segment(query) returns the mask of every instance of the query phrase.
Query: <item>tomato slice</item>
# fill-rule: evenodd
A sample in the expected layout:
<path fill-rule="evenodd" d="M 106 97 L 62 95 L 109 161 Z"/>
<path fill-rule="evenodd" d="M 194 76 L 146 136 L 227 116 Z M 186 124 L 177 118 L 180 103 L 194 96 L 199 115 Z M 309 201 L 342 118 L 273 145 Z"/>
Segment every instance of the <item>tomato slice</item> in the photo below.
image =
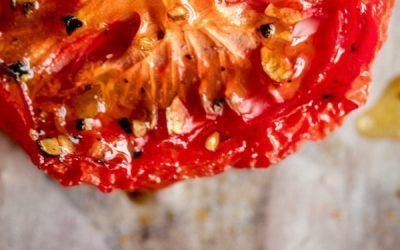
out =
<path fill-rule="evenodd" d="M 373 0 L 242 0 L 140 1 L 120 0 L 112 1 L 76 0 L 72 1 L 40 0 L 27 2 L 0 0 L 0 128 L 10 135 L 26 151 L 37 166 L 64 185 L 71 186 L 83 183 L 93 184 L 106 193 L 116 188 L 127 190 L 155 190 L 184 179 L 215 175 L 232 166 L 243 168 L 267 167 L 278 162 L 297 150 L 304 141 L 321 139 L 340 124 L 344 116 L 364 103 L 368 92 L 370 64 L 385 37 L 386 27 L 393 1 Z"/>

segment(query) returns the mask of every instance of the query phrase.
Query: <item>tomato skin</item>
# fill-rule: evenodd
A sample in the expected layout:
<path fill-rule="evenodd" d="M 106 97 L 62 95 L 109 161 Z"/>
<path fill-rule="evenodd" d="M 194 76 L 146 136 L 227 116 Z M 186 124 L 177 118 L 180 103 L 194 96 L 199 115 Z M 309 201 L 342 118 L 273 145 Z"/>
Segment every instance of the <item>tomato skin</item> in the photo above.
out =
<path fill-rule="evenodd" d="M 30 108 L 27 104 L 28 95 L 17 84 L 0 79 L 0 128 L 12 137 L 30 156 L 33 162 L 48 174 L 67 186 L 77 185 L 83 182 L 94 185 L 104 192 L 108 192 L 114 189 L 135 190 L 156 190 L 185 179 L 215 175 L 224 171 L 232 165 L 238 168 L 265 167 L 278 162 L 294 152 L 307 140 L 319 140 L 340 125 L 345 115 L 357 108 L 365 102 L 369 80 L 366 75 L 369 71 L 370 64 L 383 41 L 392 1 L 370 0 L 363 12 L 357 6 L 359 0 L 330 1 L 330 18 L 325 21 L 317 36 L 323 41 L 316 52 L 319 56 L 304 81 L 305 85 L 301 88 L 295 98 L 283 103 L 262 107 L 269 111 L 249 121 L 244 120 L 231 110 L 227 110 L 223 117 L 215 120 L 201 120 L 201 129 L 193 140 L 186 135 L 172 139 L 186 141 L 179 147 L 164 138 L 169 138 L 166 123 L 159 123 L 157 131 L 152 131 L 147 138 L 151 138 L 143 149 L 143 155 L 129 163 L 122 149 L 117 158 L 107 162 L 90 157 L 83 153 L 86 147 L 99 137 L 107 141 L 128 140 L 128 136 L 123 134 L 120 128 L 113 126 L 93 132 L 85 132 L 85 140 L 76 154 L 71 154 L 61 158 L 44 156 L 36 143 L 30 137 L 30 129 L 36 126 Z M 118 47 L 109 46 L 119 41 L 129 41 L 137 32 L 139 17 L 134 15 L 130 18 L 115 24 L 115 35 L 111 36 L 122 39 L 112 40 L 103 39 L 101 33 L 82 34 L 72 42 L 73 46 L 68 43 L 61 47 L 56 60 L 48 70 L 57 72 L 62 79 L 63 70 L 70 72 L 79 69 L 85 61 L 103 61 L 104 57 L 112 52 L 118 56 L 125 52 L 128 45 L 123 42 Z M 204 150 L 204 137 L 216 130 L 222 131 L 220 147 L 216 153 Z M 263 71 L 259 63 L 259 52 L 249 57 L 256 64 L 253 77 L 261 81 Z M 259 12 L 270 2 L 250 0 L 246 2 Z M 248 102 L 253 106 L 270 101 L 257 96 Z M 128 32 L 118 26 L 122 23 L 135 27 Z M 332 59 L 337 57 L 338 48 L 344 51 L 339 60 L 332 64 Z M 226 4 L 235 4 L 244 1 L 226 0 Z M 191 112 L 195 112 L 200 104 L 194 103 Z M 325 74 L 323 81 L 319 80 L 321 71 Z M 347 16 L 343 17 L 343 8 L 348 12 Z"/>
<path fill-rule="evenodd" d="M 47 70 L 51 72 L 67 71 L 68 73 L 77 71 L 85 63 L 89 61 L 105 61 L 107 55 L 112 54 L 117 57 L 125 53 L 137 31 L 140 24 L 140 18 L 137 13 L 133 13 L 132 16 L 125 20 L 120 20 L 108 25 L 107 30 L 87 33 L 78 37 L 73 41 L 69 42 L 61 47 L 55 57 L 54 61 Z"/>

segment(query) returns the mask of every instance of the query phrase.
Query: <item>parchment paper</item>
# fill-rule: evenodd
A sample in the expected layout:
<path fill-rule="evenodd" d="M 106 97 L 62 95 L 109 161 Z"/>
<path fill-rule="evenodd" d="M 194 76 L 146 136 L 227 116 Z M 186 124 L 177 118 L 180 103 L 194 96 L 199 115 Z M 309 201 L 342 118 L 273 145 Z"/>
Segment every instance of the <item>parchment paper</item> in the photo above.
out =
<path fill-rule="evenodd" d="M 103 194 L 92 188 L 84 186 L 67 190 L 55 183 L 34 167 L 22 151 L 4 135 L 0 133 L 0 250 L 91 250 L 158 249 L 184 250 L 223 249 L 307 250 L 400 250 L 400 142 L 367 140 L 358 134 L 354 127 L 355 117 L 366 108 L 349 116 L 342 128 L 320 143 L 309 143 L 298 153 L 277 166 L 267 170 L 251 171 L 232 171 L 217 177 L 181 183 L 156 194 L 136 198 L 134 202 L 124 193 L 117 191 L 110 195 Z M 400 5 L 398 5 L 392 23 L 389 42 L 385 46 L 374 67 L 374 82 L 370 105 L 375 101 L 391 78 L 400 73 Z"/>

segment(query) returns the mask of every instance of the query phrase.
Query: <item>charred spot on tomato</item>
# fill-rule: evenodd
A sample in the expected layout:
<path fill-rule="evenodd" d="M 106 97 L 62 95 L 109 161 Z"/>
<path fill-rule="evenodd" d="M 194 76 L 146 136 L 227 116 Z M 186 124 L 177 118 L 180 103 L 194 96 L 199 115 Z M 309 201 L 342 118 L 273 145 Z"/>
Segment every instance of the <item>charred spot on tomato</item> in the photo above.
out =
<path fill-rule="evenodd" d="M 90 118 L 87 118 L 83 119 L 77 119 L 75 122 L 75 126 L 78 131 L 88 131 L 93 129 L 94 121 L 94 119 Z"/>
<path fill-rule="evenodd" d="M 72 135 L 71 137 L 71 141 L 76 144 L 77 144 L 84 138 L 80 135 Z"/>
<path fill-rule="evenodd" d="M 273 23 L 269 23 L 267 24 L 262 24 L 259 28 L 259 30 L 261 34 L 264 38 L 270 38 L 275 32 L 276 28 L 274 24 Z"/>
<path fill-rule="evenodd" d="M 213 107 L 214 112 L 218 113 L 222 111 L 224 106 L 225 100 L 224 98 L 219 98 L 215 100 Z"/>
<path fill-rule="evenodd" d="M 76 129 L 79 131 L 84 131 L 85 129 L 86 128 L 84 119 L 80 119 L 76 120 Z"/>
<path fill-rule="evenodd" d="M 119 119 L 118 122 L 119 125 L 124 132 L 128 134 L 132 134 L 133 132 L 132 128 L 132 124 L 130 120 L 127 118 L 126 117 Z"/>
<path fill-rule="evenodd" d="M 187 60 L 192 60 L 195 58 L 190 54 L 186 54 L 185 57 Z"/>
<path fill-rule="evenodd" d="M 157 32 L 157 39 L 160 40 L 164 39 L 165 37 L 165 31 L 161 30 Z"/>
<path fill-rule="evenodd" d="M 10 65 L 8 65 L 8 72 L 14 79 L 18 81 L 22 80 L 23 81 L 32 76 L 33 72 L 28 62 L 26 61 L 22 62 L 18 61 Z"/>
<path fill-rule="evenodd" d="M 25 2 L 15 0 L 11 0 L 10 2 L 10 6 L 13 11 L 23 11 L 21 12 L 25 15 L 29 15 L 34 9 L 38 9 L 39 5 L 37 1 L 31 1 L 33 0 L 27 1 L 23 1 Z"/>
<path fill-rule="evenodd" d="M 62 17 L 62 22 L 63 20 L 66 30 L 67 34 L 70 35 L 78 29 L 82 27 L 83 27 L 84 23 L 76 17 L 74 16 L 64 16 L 66 17 Z"/>
<path fill-rule="evenodd" d="M 138 159 L 142 157 L 143 155 L 143 151 L 139 149 L 135 149 L 132 153 L 132 155 L 134 159 Z"/>
<path fill-rule="evenodd" d="M 35 8 L 35 4 L 37 4 L 37 2 L 24 2 L 22 5 L 22 9 L 24 14 L 27 15 L 31 14 Z"/>
<path fill-rule="evenodd" d="M 327 94 L 323 94 L 321 97 L 326 100 L 331 100 L 335 98 L 335 95 L 330 93 L 325 93 Z"/>

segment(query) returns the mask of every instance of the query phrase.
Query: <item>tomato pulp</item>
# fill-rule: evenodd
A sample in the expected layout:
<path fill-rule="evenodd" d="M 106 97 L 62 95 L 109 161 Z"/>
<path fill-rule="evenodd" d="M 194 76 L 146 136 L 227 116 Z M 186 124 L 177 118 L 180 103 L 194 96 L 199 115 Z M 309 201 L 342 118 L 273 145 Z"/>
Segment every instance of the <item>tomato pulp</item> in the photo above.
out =
<path fill-rule="evenodd" d="M 124 0 L 110 1 L 78 0 L 61 2 L 56 0 L 16 1 L 0 0 L 0 128 L 8 134 L 27 152 L 38 167 L 64 185 L 69 186 L 85 183 L 94 185 L 106 192 L 116 188 L 128 190 L 156 190 L 181 180 L 218 174 L 232 166 L 240 168 L 261 168 L 276 163 L 295 151 L 305 140 L 319 140 L 340 124 L 344 116 L 364 103 L 368 92 L 370 65 L 385 38 L 386 27 L 393 2 L 378 0 L 246 0 L 134 1 Z"/>

